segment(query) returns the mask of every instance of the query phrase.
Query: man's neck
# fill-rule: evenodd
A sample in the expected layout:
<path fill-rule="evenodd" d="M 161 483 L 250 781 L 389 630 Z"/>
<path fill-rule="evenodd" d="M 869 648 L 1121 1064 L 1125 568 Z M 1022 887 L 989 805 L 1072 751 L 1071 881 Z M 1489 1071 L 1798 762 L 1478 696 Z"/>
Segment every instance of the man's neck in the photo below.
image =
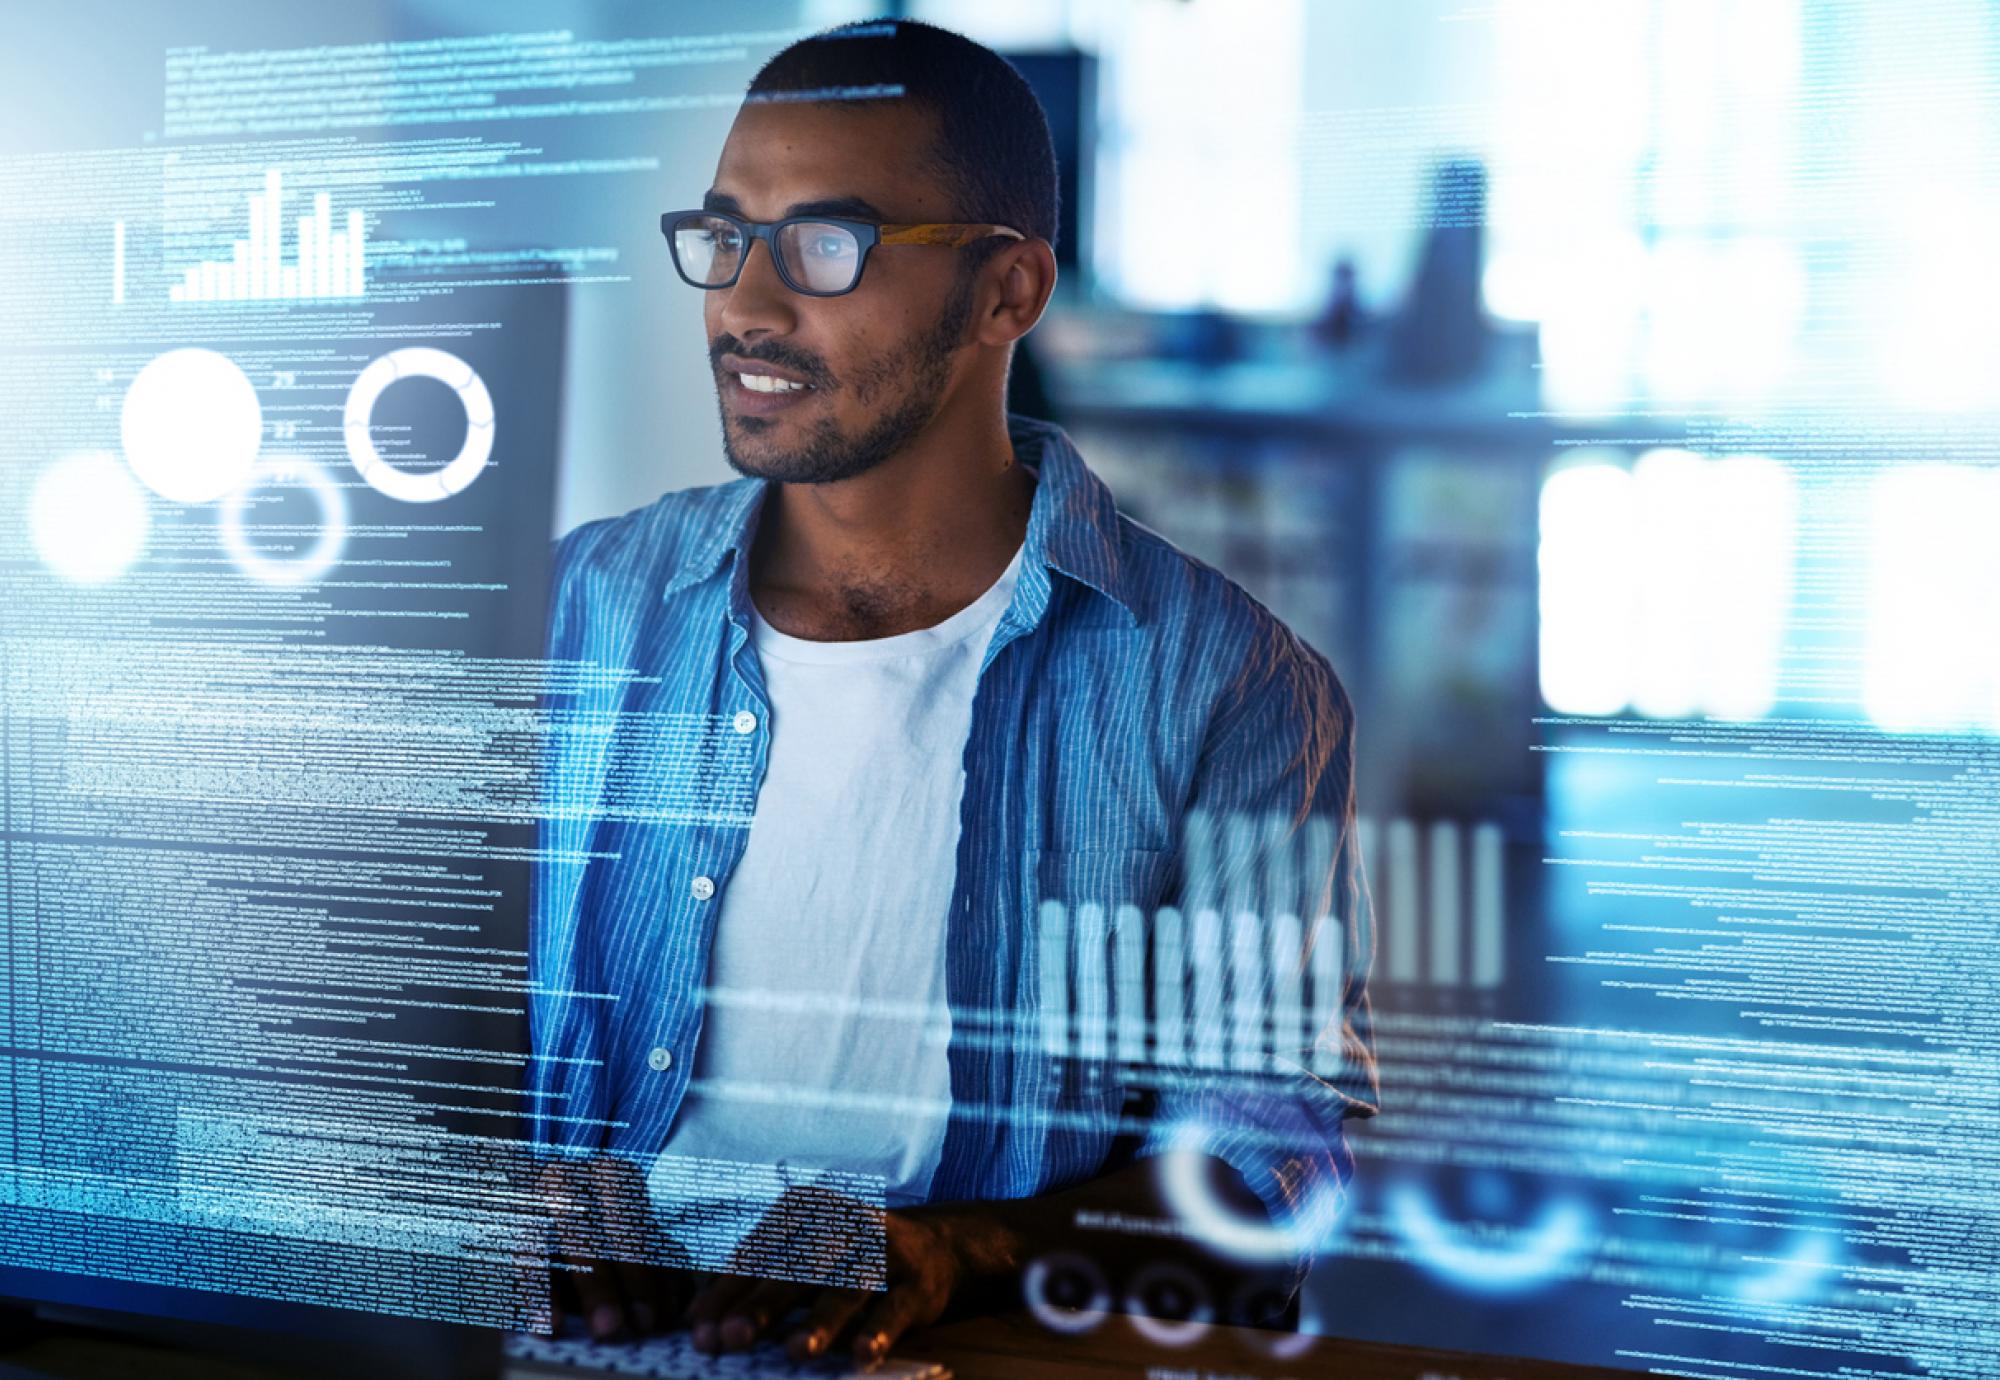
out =
<path fill-rule="evenodd" d="M 934 625 L 972 602 L 998 578 L 1024 539 L 1035 480 L 1015 460 L 1002 415 L 994 415 L 988 424 L 971 427 L 933 424 L 907 448 L 860 476 L 828 485 L 776 485 L 766 503 L 753 552 L 751 590 L 759 611 L 776 629 L 795 636 L 824 641 L 880 638 Z"/>

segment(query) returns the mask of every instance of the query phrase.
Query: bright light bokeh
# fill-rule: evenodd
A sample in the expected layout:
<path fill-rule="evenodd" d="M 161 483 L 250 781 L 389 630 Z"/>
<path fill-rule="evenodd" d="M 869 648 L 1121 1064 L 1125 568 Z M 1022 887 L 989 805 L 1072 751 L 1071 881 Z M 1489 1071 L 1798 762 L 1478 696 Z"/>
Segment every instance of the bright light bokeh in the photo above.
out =
<path fill-rule="evenodd" d="M 62 578 L 80 584 L 104 584 L 121 577 L 142 554 L 151 524 L 147 498 L 118 459 L 106 452 L 82 452 L 57 460 L 36 479 L 29 505 L 30 537 L 35 550 L 45 565 Z"/>
<path fill-rule="evenodd" d="M 1701 518 L 1705 539 L 1700 571 L 1705 590 L 1705 636 L 1699 644 L 1703 706 L 1712 716 L 1739 721 L 1769 715 L 1776 703 L 1793 595 L 1800 498 L 1792 474 L 1775 460 L 1757 455 L 1734 455 L 1709 464 L 1707 509 Z"/>
<path fill-rule="evenodd" d="M 1586 463 L 1559 470 L 1544 483 L 1540 503 L 1540 678 L 1543 697 L 1550 706 L 1566 713 L 1601 715 L 1618 712 L 1629 702 L 1632 664 L 1637 650 L 1632 615 L 1637 599 L 1636 571 L 1630 558 L 1637 526 L 1631 473 L 1612 463 Z"/>
<path fill-rule="evenodd" d="M 1547 704 L 1566 713 L 1605 715 L 1631 708 L 1651 717 L 1757 718 L 1774 707 L 1791 593 L 1797 517 L 1795 485 L 1786 469 L 1764 456 L 1738 455 L 1712 460 L 1677 449 L 1658 449 L 1644 454 L 1630 470 L 1608 460 L 1575 464 L 1552 475 L 1542 488 L 1540 553 L 1541 687 Z"/>
<path fill-rule="evenodd" d="M 1871 530 L 1863 685 L 1864 708 L 1877 725 L 1890 730 L 1947 732 L 2000 726 L 2000 551 L 1993 538 L 2000 522 L 2000 473 L 1967 465 L 1920 464 L 1884 472 L 1875 480 L 1869 500 Z"/>
<path fill-rule="evenodd" d="M 245 481 L 255 463 L 262 435 L 262 412 L 255 389 L 241 369 L 223 354 L 200 348 L 182 348 L 159 355 L 142 368 L 126 392 L 121 413 L 121 440 L 125 458 L 140 481 L 162 497 L 183 504 L 207 503 L 224 496 Z"/>

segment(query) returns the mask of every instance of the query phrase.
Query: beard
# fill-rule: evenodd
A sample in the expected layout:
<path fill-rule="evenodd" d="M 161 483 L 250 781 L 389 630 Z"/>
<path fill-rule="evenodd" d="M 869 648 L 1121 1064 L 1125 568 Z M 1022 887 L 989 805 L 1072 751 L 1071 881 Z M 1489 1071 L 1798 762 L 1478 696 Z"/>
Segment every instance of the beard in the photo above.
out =
<path fill-rule="evenodd" d="M 938 319 L 928 330 L 890 353 L 867 362 L 853 372 L 851 385 L 856 401 L 869 408 L 884 403 L 875 418 L 857 433 L 844 430 L 834 418 L 824 417 L 811 425 L 801 443 L 788 450 L 745 455 L 737 443 L 772 431 L 778 420 L 764 417 L 737 417 L 734 426 L 718 392 L 726 460 L 739 474 L 786 483 L 823 484 L 855 477 L 883 463 L 909 443 L 936 415 L 950 377 L 951 363 L 971 314 L 973 274 L 962 274 Z M 747 347 L 726 334 L 711 342 L 712 362 L 726 352 L 796 369 L 824 391 L 833 392 L 830 374 L 817 358 L 788 348 Z M 900 380 L 904 385 L 893 397 L 890 392 Z"/>

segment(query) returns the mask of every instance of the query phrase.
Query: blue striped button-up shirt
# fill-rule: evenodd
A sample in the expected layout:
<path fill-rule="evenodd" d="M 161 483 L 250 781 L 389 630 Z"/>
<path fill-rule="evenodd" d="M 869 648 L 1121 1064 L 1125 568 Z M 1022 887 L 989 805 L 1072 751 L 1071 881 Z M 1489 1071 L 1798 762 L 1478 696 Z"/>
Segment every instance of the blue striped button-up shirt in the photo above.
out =
<path fill-rule="evenodd" d="M 1142 1154 L 1193 1138 L 1237 1169 L 1282 1226 L 1339 1191 L 1353 1169 L 1341 1122 L 1378 1106 L 1365 980 L 1374 944 L 1354 833 L 1351 707 L 1328 664 L 1232 582 L 1123 516 L 1060 429 L 1010 418 L 1017 455 L 1037 476 L 1018 584 L 982 661 L 967 744 L 956 878 L 946 931 L 952 1113 L 931 1191 L 934 1200 L 1023 1198 L 1070 1185 L 1099 1173 L 1122 1130 Z M 661 1149 L 688 1086 L 718 901 L 742 855 L 767 754 L 769 702 L 750 632 L 748 558 L 766 483 L 747 479 L 666 495 L 648 508 L 576 528 L 558 543 L 552 590 L 547 796 L 531 931 L 531 1112 L 536 1143 L 552 1152 L 614 1151 L 646 1162 Z M 1190 982 L 1166 982 L 1159 959 L 1107 979 L 1140 926 L 1150 953 L 1156 921 L 1188 957 Z M 1270 961 L 1191 922 L 1216 915 L 1237 934 L 1268 916 L 1279 944 Z M 1073 1040 L 1065 999 L 1131 1037 Z M 1248 1013 L 1270 1055 L 1244 1062 L 1226 1042 Z"/>

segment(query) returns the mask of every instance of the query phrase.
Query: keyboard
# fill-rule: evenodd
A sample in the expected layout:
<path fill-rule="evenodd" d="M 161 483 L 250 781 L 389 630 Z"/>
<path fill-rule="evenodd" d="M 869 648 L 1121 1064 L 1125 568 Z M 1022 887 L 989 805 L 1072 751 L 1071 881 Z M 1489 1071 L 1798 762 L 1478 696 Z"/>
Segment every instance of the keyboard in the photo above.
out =
<path fill-rule="evenodd" d="M 734 1380 L 829 1380 L 866 1374 L 873 1380 L 950 1380 L 950 1371 L 932 1362 L 891 1359 L 865 1373 L 844 1356 L 829 1356 L 806 1362 L 793 1362 L 778 1342 L 762 1342 L 750 1350 L 711 1356 L 694 1349 L 689 1332 L 678 1331 L 632 1343 L 605 1343 L 574 1336 L 542 1337 L 531 1334 L 511 1334 L 504 1347 L 507 1380 L 522 1380 L 549 1375 L 612 1375 L 653 1377 L 657 1380 L 698 1380 L 703 1377 L 730 1377 Z"/>

